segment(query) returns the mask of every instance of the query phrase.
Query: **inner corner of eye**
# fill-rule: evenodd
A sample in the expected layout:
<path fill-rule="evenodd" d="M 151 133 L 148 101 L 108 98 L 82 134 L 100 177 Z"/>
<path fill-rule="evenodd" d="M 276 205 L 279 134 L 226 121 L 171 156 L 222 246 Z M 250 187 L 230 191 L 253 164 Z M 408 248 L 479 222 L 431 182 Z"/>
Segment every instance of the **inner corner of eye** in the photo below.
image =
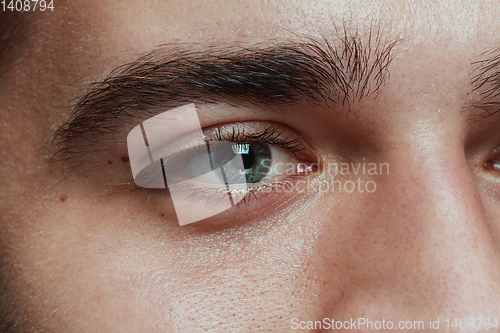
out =
<path fill-rule="evenodd" d="M 305 174 L 316 173 L 319 171 L 319 163 L 317 162 L 299 162 L 297 166 L 297 172 L 301 174 Z"/>

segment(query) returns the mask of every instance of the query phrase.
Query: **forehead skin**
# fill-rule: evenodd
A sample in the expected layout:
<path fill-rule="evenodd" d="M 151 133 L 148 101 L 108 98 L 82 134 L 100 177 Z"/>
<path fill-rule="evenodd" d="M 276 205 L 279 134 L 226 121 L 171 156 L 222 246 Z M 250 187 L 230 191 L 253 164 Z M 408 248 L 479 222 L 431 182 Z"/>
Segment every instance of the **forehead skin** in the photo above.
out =
<path fill-rule="evenodd" d="M 471 125 L 464 107 L 472 101 L 470 74 L 479 55 L 498 46 L 500 5 L 493 1 L 180 1 L 57 1 L 54 12 L 37 13 L 30 22 L 29 35 L 12 50 L 18 58 L 0 80 L 0 184 L 1 326 L 9 332 L 211 332 L 290 331 L 292 317 L 301 320 L 365 318 L 397 321 L 498 316 L 500 264 L 494 232 L 500 234 L 500 211 L 498 190 L 486 189 L 472 162 L 464 157 L 464 147 L 480 139 L 493 150 L 500 141 L 493 125 Z M 95 185 L 91 177 L 111 178 L 113 173 L 127 171 L 125 165 L 104 169 L 105 161 L 96 161 L 103 172 L 63 180 L 60 165 L 49 163 L 50 141 L 58 127 L 70 117 L 70 103 L 85 93 L 90 83 L 102 80 L 112 70 L 163 44 L 175 42 L 204 43 L 267 43 L 296 36 L 334 40 L 345 31 L 366 41 L 370 29 L 380 31 L 382 43 L 396 42 L 389 80 L 378 98 L 361 101 L 354 118 L 326 107 L 316 107 L 312 117 L 293 111 L 286 119 L 287 125 L 304 134 L 325 160 L 334 161 L 336 144 L 342 141 L 354 154 L 391 165 L 391 176 L 379 179 L 377 196 L 324 194 L 301 198 L 266 221 L 220 231 L 185 229 L 163 222 L 146 203 L 145 197 Z M 258 112 L 250 117 L 238 115 L 221 121 L 267 120 L 282 121 L 283 115 Z M 218 121 L 204 115 L 206 126 Z"/>

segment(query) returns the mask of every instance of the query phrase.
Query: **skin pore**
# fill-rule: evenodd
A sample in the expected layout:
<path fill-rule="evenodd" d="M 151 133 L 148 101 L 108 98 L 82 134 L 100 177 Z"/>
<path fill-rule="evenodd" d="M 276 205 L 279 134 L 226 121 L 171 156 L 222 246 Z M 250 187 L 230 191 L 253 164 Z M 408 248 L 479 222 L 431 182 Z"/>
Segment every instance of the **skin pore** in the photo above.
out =
<path fill-rule="evenodd" d="M 424 321 L 428 327 L 429 318 L 497 318 L 500 313 L 500 256 L 496 235 L 500 234 L 500 172 L 493 166 L 499 160 L 500 124 L 496 109 L 496 95 L 487 93 L 496 82 L 480 79 L 494 76 L 500 8 L 495 1 L 207 1 L 88 1 L 58 1 L 53 12 L 32 13 L 22 36 L 9 49 L 8 66 L 0 78 L 0 267 L 0 330 L 14 332 L 290 332 L 293 318 L 303 321 L 344 320 L 361 317 L 382 321 Z M 127 131 L 153 114 L 134 111 L 134 122 L 114 122 L 113 133 L 105 136 L 91 135 L 99 144 L 84 145 L 85 138 L 69 142 L 84 152 L 66 160 L 56 133 L 67 123 L 80 100 L 113 72 L 162 47 L 168 55 L 173 45 L 193 46 L 200 55 L 230 45 L 233 50 L 260 49 L 308 40 L 346 51 L 345 39 L 357 41 L 363 51 L 358 57 L 375 54 L 374 47 L 390 48 L 389 57 L 372 75 L 364 73 L 373 88 L 377 73 L 388 72 L 377 94 L 351 94 L 345 104 L 333 98 L 315 102 L 301 97 L 287 103 L 251 102 L 244 97 L 203 95 L 211 104 L 196 94 L 201 125 L 207 129 L 227 124 L 258 122 L 260 127 L 279 124 L 305 141 L 306 151 L 326 165 L 338 163 L 388 163 L 390 172 L 377 175 L 343 175 L 341 181 L 376 181 L 376 192 L 320 192 L 264 195 L 220 217 L 181 227 L 171 218 L 166 195 L 148 189 L 132 190 L 126 143 Z M 319 181 L 328 177 L 324 167 L 310 178 Z M 321 332 L 321 328 L 302 329 L 307 332 Z M 355 72 L 346 64 L 344 73 Z M 372 66 L 375 58 L 364 59 Z M 356 54 L 345 51 L 340 57 Z"/>

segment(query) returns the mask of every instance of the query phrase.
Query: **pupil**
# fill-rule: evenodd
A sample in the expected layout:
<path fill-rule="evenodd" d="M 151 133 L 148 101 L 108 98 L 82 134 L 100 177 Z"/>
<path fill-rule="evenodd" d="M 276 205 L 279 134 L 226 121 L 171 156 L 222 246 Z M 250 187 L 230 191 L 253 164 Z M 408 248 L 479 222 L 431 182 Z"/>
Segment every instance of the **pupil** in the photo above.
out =
<path fill-rule="evenodd" d="M 241 154 L 243 162 L 244 169 L 248 169 L 252 167 L 255 161 L 255 155 L 252 149 L 251 148 L 247 154 Z"/>
<path fill-rule="evenodd" d="M 270 170 L 268 164 L 272 157 L 271 155 L 271 151 L 268 145 L 260 143 L 231 143 L 231 146 L 225 146 L 224 149 L 219 149 L 222 155 L 223 151 L 225 156 L 221 156 L 219 163 L 213 163 L 219 167 L 225 165 L 224 170 L 227 181 L 232 184 L 244 184 L 257 183 L 266 177 Z M 234 163 L 225 164 L 229 162 L 234 160 Z"/>

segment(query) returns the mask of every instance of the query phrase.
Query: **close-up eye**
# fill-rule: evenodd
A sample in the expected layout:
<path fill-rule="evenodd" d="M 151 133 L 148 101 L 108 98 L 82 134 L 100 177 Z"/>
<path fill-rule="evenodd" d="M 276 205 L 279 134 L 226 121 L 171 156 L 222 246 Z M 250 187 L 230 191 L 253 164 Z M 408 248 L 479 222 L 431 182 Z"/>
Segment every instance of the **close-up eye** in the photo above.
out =
<path fill-rule="evenodd" d="M 196 222 L 215 215 L 236 206 L 247 205 L 255 199 L 259 199 L 265 193 L 288 195 L 293 188 L 295 179 L 318 171 L 319 165 L 316 158 L 303 138 L 284 125 L 259 122 L 231 123 L 202 129 L 196 116 L 196 107 L 191 104 L 158 115 L 135 127 L 128 135 L 128 144 L 130 160 L 135 183 L 142 188 L 160 189 L 172 199 L 179 225 Z"/>
<path fill-rule="evenodd" d="M 492 155 L 484 164 L 484 168 L 487 170 L 493 171 L 500 172 L 500 148 L 498 148 L 494 150 Z"/>

